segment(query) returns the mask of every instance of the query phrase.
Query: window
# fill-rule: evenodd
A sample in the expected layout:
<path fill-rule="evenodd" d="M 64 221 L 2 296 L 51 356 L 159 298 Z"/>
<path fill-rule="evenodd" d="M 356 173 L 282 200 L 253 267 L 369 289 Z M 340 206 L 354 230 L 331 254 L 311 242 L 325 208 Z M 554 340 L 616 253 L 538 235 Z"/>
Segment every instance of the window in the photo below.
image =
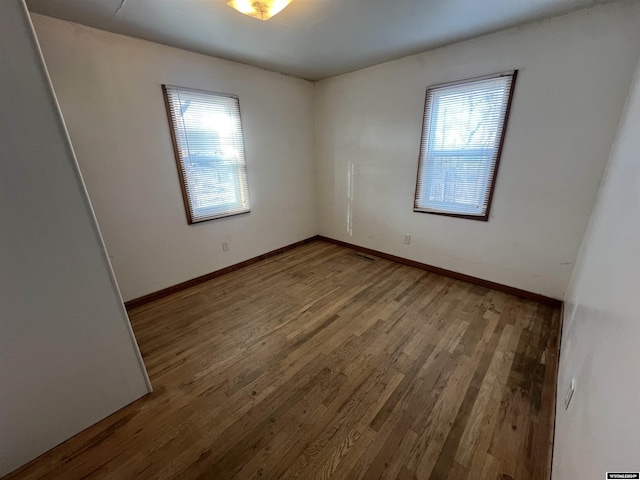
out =
<path fill-rule="evenodd" d="M 490 207 L 517 71 L 427 88 L 414 211 L 448 215 L 488 221 Z"/>
<path fill-rule="evenodd" d="M 238 97 L 164 85 L 163 89 L 186 210 L 189 224 L 249 212 L 250 210 L 244 147 Z"/>

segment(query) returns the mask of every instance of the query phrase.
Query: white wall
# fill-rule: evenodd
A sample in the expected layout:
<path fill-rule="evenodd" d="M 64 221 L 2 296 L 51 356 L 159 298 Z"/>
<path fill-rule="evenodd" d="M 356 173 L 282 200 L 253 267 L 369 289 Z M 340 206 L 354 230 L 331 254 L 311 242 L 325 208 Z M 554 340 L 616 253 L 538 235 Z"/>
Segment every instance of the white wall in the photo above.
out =
<path fill-rule="evenodd" d="M 21 0 L 3 0 L 0 4 L 0 161 L 2 169 L 0 182 L 0 477 L 148 392 L 147 378 L 130 327 L 64 126 L 24 5 Z"/>
<path fill-rule="evenodd" d="M 41 16 L 34 15 L 34 23 L 101 229 L 125 300 L 129 300 L 242 261 L 317 234 L 316 202 L 313 163 L 313 83 L 247 66 Z M 252 213 L 189 226 L 186 219 L 161 88 L 162 83 L 240 95 Z M 221 241 L 230 242 L 230 252 L 222 253 Z"/>
<path fill-rule="evenodd" d="M 563 297 L 597 191 L 640 49 L 639 3 L 631 2 L 605 5 L 468 41 L 319 82 L 316 88 L 316 152 L 320 231 L 322 235 L 557 298 Z M 489 223 L 412 212 L 425 90 L 428 85 L 514 69 L 520 70 Z M 404 233 L 412 234 L 411 246 L 402 243 Z"/>
<path fill-rule="evenodd" d="M 605 478 L 605 471 L 640 471 L 640 417 L 637 412 L 640 395 L 640 363 L 638 359 L 638 346 L 640 338 L 640 225 L 637 218 L 640 207 L 640 65 L 639 63 L 632 88 L 589 226 L 584 239 L 567 299 L 560 364 L 553 475 L 554 480 L 581 478 Z M 569 409 L 564 411 L 563 399 L 572 377 L 576 379 L 577 387 Z"/>

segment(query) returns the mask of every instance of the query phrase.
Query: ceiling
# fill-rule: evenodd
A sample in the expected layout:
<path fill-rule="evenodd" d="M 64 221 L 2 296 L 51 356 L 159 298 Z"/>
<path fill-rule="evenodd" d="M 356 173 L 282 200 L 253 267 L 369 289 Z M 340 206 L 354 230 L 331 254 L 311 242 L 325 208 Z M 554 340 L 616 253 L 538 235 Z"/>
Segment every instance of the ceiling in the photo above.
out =
<path fill-rule="evenodd" d="M 311 80 L 316 80 L 344 73 L 468 38 L 560 14 L 608 0 L 295 0 L 278 15 L 265 22 L 243 15 L 226 5 L 227 0 L 26 0 L 31 11 L 196 52 L 237 61 Z"/>

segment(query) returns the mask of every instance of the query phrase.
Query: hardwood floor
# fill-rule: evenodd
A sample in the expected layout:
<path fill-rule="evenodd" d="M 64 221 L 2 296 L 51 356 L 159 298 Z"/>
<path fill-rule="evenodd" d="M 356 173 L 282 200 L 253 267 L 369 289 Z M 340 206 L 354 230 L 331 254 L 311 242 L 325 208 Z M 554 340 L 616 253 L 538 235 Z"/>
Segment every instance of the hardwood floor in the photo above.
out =
<path fill-rule="evenodd" d="M 277 478 L 322 479 L 465 479 L 533 480 L 548 479 L 559 333 L 559 311 L 551 307 L 381 259 L 363 256 L 349 249 L 317 241 L 138 308 L 130 315 L 155 391 L 62 444 L 6 478 L 221 479 Z"/>

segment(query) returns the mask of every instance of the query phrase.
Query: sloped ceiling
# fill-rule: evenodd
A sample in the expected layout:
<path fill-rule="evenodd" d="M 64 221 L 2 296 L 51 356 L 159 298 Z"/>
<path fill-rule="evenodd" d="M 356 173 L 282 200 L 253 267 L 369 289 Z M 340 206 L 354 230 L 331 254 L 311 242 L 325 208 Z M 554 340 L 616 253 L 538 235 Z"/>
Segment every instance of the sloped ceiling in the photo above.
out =
<path fill-rule="evenodd" d="M 608 1 L 604 0 L 295 0 L 282 12 L 266 22 L 242 15 L 225 4 L 227 0 L 27 0 L 31 11 L 184 49 L 241 62 L 311 80 L 316 80 L 344 73 L 446 44 Z"/>

